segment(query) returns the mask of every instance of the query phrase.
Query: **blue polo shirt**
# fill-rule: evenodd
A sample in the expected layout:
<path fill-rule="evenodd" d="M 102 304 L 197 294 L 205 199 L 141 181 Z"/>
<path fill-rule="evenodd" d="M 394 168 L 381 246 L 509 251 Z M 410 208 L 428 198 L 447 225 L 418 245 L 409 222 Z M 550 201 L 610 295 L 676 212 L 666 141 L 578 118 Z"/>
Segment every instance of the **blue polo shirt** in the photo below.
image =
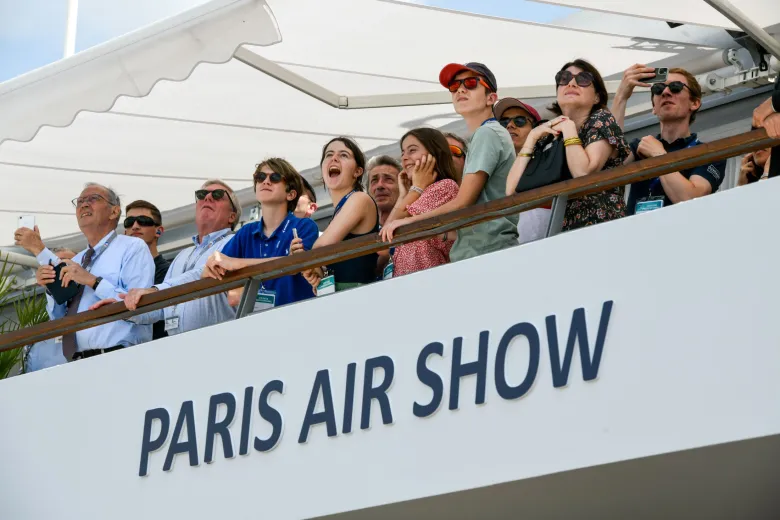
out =
<path fill-rule="evenodd" d="M 298 237 L 302 239 L 306 250 L 311 250 L 320 233 L 314 221 L 307 218 L 299 219 L 291 211 L 285 219 L 274 231 L 269 238 L 264 235 L 262 218 L 258 221 L 244 225 L 224 247 L 221 253 L 234 258 L 267 258 L 288 256 L 291 242 L 294 238 L 293 229 L 297 231 Z M 312 287 L 301 274 L 297 274 L 264 281 L 262 287 L 268 291 L 274 291 L 276 295 L 275 306 L 279 306 L 314 297 Z"/>
<path fill-rule="evenodd" d="M 627 215 L 634 215 L 637 201 L 647 197 L 664 196 L 664 207 L 674 204 L 666 194 L 660 182 L 660 177 L 631 184 L 627 209 Z M 698 175 L 708 181 L 711 186 L 711 194 L 716 192 L 725 178 L 727 161 L 723 160 L 679 172 L 687 179 L 694 175 Z M 674 152 L 702 144 L 697 138 L 697 134 L 692 133 L 689 137 L 677 139 L 672 143 L 668 143 L 661 138 L 660 134 L 656 136 L 667 152 Z M 636 160 L 641 160 L 637 152 L 641 139 L 637 139 L 628 144 Z"/>

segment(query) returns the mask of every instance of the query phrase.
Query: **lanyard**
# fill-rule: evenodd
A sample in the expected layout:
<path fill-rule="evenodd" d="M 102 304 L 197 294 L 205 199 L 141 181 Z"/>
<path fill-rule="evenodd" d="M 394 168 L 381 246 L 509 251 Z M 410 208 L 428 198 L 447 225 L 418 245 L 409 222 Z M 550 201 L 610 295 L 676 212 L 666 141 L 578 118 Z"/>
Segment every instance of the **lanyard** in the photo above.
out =
<path fill-rule="evenodd" d="M 211 249 L 215 245 L 228 236 L 228 233 L 226 233 L 221 236 L 213 240 L 207 244 L 204 248 L 200 249 L 200 252 L 193 262 L 191 264 L 187 265 L 190 261 L 193 255 L 198 249 L 196 246 L 185 261 L 183 273 L 189 271 L 195 266 L 205 253 Z"/>
<path fill-rule="evenodd" d="M 497 121 L 498 120 L 494 117 L 493 117 L 484 121 L 480 126 L 483 126 L 488 123 L 493 121 Z"/>
<path fill-rule="evenodd" d="M 110 245 L 116 237 L 116 232 L 112 232 L 108 239 L 106 241 L 100 248 L 99 250 L 96 250 L 88 264 L 82 266 L 85 270 L 89 271 L 91 266 L 95 263 L 97 259 Z"/>
<path fill-rule="evenodd" d="M 649 188 L 648 196 L 652 197 L 654 192 L 656 188 L 660 186 L 661 181 L 659 176 L 651 181 Z M 684 149 L 690 148 L 699 144 L 700 144 L 697 138 L 694 138 L 690 143 L 683 148 Z M 664 194 L 665 197 L 665 191 Z"/>
<path fill-rule="evenodd" d="M 346 201 L 351 195 L 355 193 L 355 190 L 353 190 L 350 192 L 341 199 L 337 205 L 334 212 L 333 217 L 334 218 L 342 208 Z"/>

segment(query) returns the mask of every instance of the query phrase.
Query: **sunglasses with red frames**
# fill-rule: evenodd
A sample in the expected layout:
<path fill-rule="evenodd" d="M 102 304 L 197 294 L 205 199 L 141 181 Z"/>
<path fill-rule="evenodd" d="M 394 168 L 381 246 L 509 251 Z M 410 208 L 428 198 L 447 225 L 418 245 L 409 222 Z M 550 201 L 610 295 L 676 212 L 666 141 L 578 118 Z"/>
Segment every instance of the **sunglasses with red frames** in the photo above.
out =
<path fill-rule="evenodd" d="M 590 73 L 586 71 L 579 72 L 575 75 L 568 70 L 558 71 L 555 77 L 556 84 L 559 86 L 565 86 L 569 84 L 574 77 L 577 85 L 584 88 L 592 85 L 594 81 L 594 76 Z"/>
<path fill-rule="evenodd" d="M 656 96 L 660 96 L 664 91 L 668 87 L 672 94 L 677 94 L 686 88 L 691 89 L 681 81 L 673 81 L 667 84 L 665 83 L 656 83 L 652 85 L 651 90 L 652 95 Z"/>
<path fill-rule="evenodd" d="M 455 145 L 449 145 L 449 149 L 450 149 L 452 155 L 457 158 L 462 158 L 465 156 L 465 152 L 459 147 Z"/>
<path fill-rule="evenodd" d="M 452 93 L 457 92 L 462 84 L 467 90 L 475 90 L 480 83 L 489 90 L 488 91 L 492 91 L 491 87 L 480 77 L 468 77 L 459 80 L 455 79 L 450 82 L 448 86 L 448 90 Z"/>

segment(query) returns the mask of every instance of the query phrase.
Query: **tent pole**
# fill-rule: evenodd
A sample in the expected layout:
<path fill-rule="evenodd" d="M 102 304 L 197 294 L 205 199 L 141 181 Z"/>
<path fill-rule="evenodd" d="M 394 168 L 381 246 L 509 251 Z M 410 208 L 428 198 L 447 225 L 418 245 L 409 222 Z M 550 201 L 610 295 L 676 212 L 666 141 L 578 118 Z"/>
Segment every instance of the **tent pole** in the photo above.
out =
<path fill-rule="evenodd" d="M 75 53 L 76 36 L 78 13 L 78 0 L 68 0 L 68 5 L 64 46 L 63 58 L 67 58 L 71 56 Z"/>
<path fill-rule="evenodd" d="M 736 7 L 728 0 L 703 0 L 708 4 L 738 26 L 776 58 L 780 60 L 780 42 L 767 33 L 762 27 L 755 23 Z"/>

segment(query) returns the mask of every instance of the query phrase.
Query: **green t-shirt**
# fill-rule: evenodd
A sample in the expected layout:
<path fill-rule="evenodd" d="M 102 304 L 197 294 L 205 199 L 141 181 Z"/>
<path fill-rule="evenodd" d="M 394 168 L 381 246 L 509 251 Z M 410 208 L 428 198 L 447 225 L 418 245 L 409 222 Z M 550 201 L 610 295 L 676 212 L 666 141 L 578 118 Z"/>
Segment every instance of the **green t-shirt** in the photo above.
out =
<path fill-rule="evenodd" d="M 469 145 L 464 168 L 464 176 L 482 171 L 488 174 L 488 179 L 477 200 L 477 205 L 506 196 L 506 180 L 516 157 L 514 147 L 509 132 L 494 120 L 484 124 L 476 130 Z M 454 262 L 518 245 L 517 214 L 486 222 L 467 228 L 459 229 L 457 238 L 450 252 L 450 260 Z"/>

